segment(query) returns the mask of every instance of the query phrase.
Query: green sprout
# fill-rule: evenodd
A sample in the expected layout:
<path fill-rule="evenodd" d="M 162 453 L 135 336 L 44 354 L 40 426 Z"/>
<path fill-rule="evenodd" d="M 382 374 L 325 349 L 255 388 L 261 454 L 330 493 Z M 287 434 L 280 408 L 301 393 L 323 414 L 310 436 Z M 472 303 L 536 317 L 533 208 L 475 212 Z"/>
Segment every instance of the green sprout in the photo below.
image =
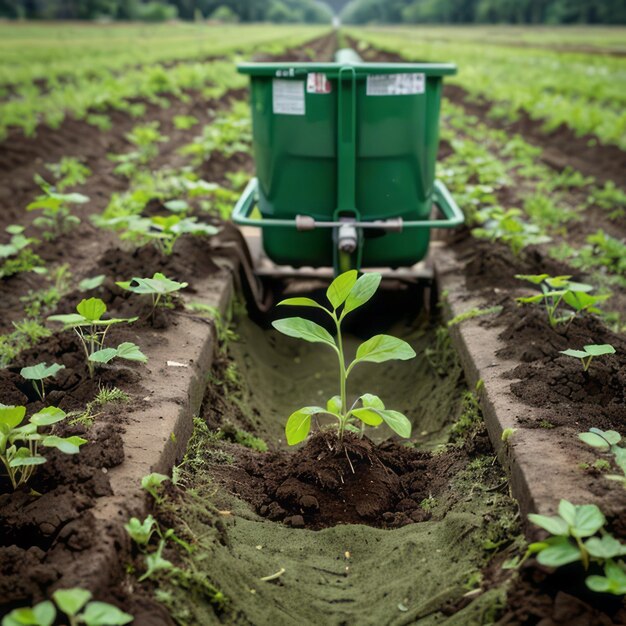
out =
<path fill-rule="evenodd" d="M 588 313 L 600 313 L 600 310 L 594 305 L 607 299 L 608 295 L 593 296 L 588 293 L 593 287 L 587 284 L 570 281 L 571 276 L 558 276 L 552 277 L 546 273 L 538 275 L 515 275 L 517 279 L 524 280 L 540 287 L 542 293 L 533 296 L 516 298 L 516 301 L 522 304 L 534 304 L 543 303 L 547 313 L 550 325 L 554 328 L 560 323 L 572 321 L 577 314 Z M 561 311 L 559 308 L 561 304 L 567 304 L 572 310 Z"/>
<path fill-rule="evenodd" d="M 160 502 L 161 498 L 158 492 L 159 488 L 164 481 L 169 480 L 169 477 L 156 471 L 145 476 L 141 480 L 141 487 L 153 497 L 155 501 Z"/>
<path fill-rule="evenodd" d="M 618 445 L 622 439 L 621 435 L 617 432 L 612 430 L 607 431 L 603 431 L 597 428 L 590 428 L 588 432 L 578 434 L 579 438 L 587 444 L 601 451 L 612 453 L 615 462 L 622 472 L 622 475 L 610 474 L 605 476 L 607 479 L 619 482 L 626 488 L 626 448 L 622 447 Z"/>
<path fill-rule="evenodd" d="M 122 323 L 131 323 L 137 320 L 137 317 L 129 318 L 121 318 L 101 319 L 107 309 L 105 303 L 100 299 L 96 298 L 82 299 L 76 308 L 77 313 L 48 316 L 48 320 L 63 323 L 65 329 L 73 329 L 79 338 L 85 353 L 88 370 L 91 378 L 93 378 L 96 364 L 105 364 L 116 358 L 144 363 L 148 360 L 136 344 L 129 342 L 123 342 L 117 348 L 105 347 L 104 342 L 108 331 L 111 326 Z"/>
<path fill-rule="evenodd" d="M 83 184 L 92 173 L 90 169 L 79 159 L 74 157 L 62 157 L 60 162 L 53 164 L 47 164 L 46 167 L 53 175 L 57 181 L 56 188 L 62 192 L 65 188 Z"/>
<path fill-rule="evenodd" d="M 606 355 L 615 353 L 615 350 L 613 346 L 609 344 L 592 344 L 588 345 L 585 345 L 582 350 L 569 349 L 560 351 L 562 354 L 580 359 L 583 366 L 583 370 L 587 372 L 594 357 Z"/>
<path fill-rule="evenodd" d="M 624 562 L 615 560 L 626 555 L 626 546 L 616 539 L 604 529 L 606 518 L 598 507 L 592 504 L 575 505 L 566 500 L 560 500 L 557 516 L 548 516 L 533 514 L 527 515 L 530 521 L 548 532 L 551 536 L 544 540 L 529 545 L 525 558 L 532 554 L 537 554 L 537 561 L 544 566 L 557 568 L 574 562 L 581 561 L 585 570 L 589 568 L 591 562 L 596 562 L 604 568 L 605 576 L 587 576 L 586 585 L 591 590 L 621 595 L 626 592 L 626 572 Z"/>
<path fill-rule="evenodd" d="M 50 240 L 69 232 L 80 223 L 80 219 L 71 214 L 70 204 L 84 204 L 90 200 L 87 196 L 77 193 L 64 194 L 59 192 L 40 176 L 35 176 L 36 181 L 44 193 L 26 207 L 27 211 L 42 210 L 42 215 L 32 220 L 35 226 L 43 230 L 43 239 Z"/>
<path fill-rule="evenodd" d="M 21 368 L 20 374 L 25 380 L 30 380 L 37 394 L 43 402 L 45 399 L 45 391 L 44 380 L 48 378 L 53 378 L 61 370 L 66 366 L 55 363 L 48 365 L 44 362 L 32 366 Z"/>
<path fill-rule="evenodd" d="M 90 602 L 93 594 L 89 591 L 81 588 L 57 589 L 52 595 L 55 604 L 50 601 L 44 601 L 32 607 L 19 608 L 14 610 L 3 618 L 2 626 L 52 626 L 57 620 L 57 608 L 67 617 L 69 626 L 77 626 L 81 624 L 88 626 L 123 626 L 132 622 L 134 618 L 113 605 L 107 603 L 95 601 Z"/>
<path fill-rule="evenodd" d="M 120 281 L 115 283 L 121 288 L 136 294 L 145 295 L 150 295 L 152 299 L 152 310 L 154 311 L 159 305 L 163 297 L 165 307 L 171 307 L 171 294 L 181 290 L 188 286 L 188 282 L 178 282 L 170 279 L 160 272 L 156 272 L 152 278 L 143 278 L 135 277 L 128 281 Z"/>
<path fill-rule="evenodd" d="M 292 413 L 287 422 L 285 431 L 288 444 L 294 445 L 305 440 L 311 430 L 311 420 L 314 415 L 327 415 L 337 420 L 338 435 L 341 441 L 346 430 L 359 432 L 354 423 L 361 423 L 361 435 L 365 425 L 376 427 L 384 422 L 401 437 L 409 438 L 411 434 L 411 423 L 402 413 L 387 409 L 379 397 L 368 393 L 361 395 L 348 407 L 347 380 L 354 367 L 363 362 L 382 363 L 393 359 L 406 360 L 416 357 L 413 348 L 403 340 L 387 335 L 376 335 L 359 346 L 354 360 L 346 365 L 341 325 L 347 315 L 370 300 L 380 284 L 381 274 L 367 273 L 357 279 L 357 270 L 351 270 L 338 276 L 331 284 L 325 294 L 333 309 L 329 309 L 309 298 L 299 297 L 283 300 L 279 305 L 312 307 L 323 311 L 333 320 L 337 333 L 336 341 L 324 328 L 313 322 L 299 317 L 276 320 L 272 324 L 275 329 L 288 336 L 311 342 L 318 342 L 328 346 L 337 354 L 339 367 L 339 382 L 340 394 L 329 399 L 325 407 L 313 406 L 304 407 Z"/>
<path fill-rule="evenodd" d="M 55 407 L 48 407 L 32 415 L 26 423 L 22 425 L 27 409 L 23 406 L 10 406 L 0 405 L 0 461 L 4 467 L 14 490 L 27 483 L 33 474 L 36 466 L 46 462 L 46 458 L 39 453 L 39 446 L 57 449 L 66 454 L 77 454 L 81 445 L 87 443 L 85 439 L 75 436 L 64 438 L 53 435 L 47 435 L 37 432 L 39 428 L 55 424 L 67 418 L 65 412 Z"/>

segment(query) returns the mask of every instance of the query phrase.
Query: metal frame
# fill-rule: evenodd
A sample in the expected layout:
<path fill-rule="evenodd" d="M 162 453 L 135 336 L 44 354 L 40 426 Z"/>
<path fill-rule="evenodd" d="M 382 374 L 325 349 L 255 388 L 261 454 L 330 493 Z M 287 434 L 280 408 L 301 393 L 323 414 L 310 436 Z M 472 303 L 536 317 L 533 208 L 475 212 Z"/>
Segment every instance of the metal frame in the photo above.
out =
<path fill-rule="evenodd" d="M 399 219 L 375 221 L 363 221 L 358 219 L 350 224 L 358 228 L 373 228 L 399 232 L 406 228 L 437 228 L 448 229 L 458 227 L 464 223 L 464 215 L 454 200 L 446 186 L 440 181 L 436 180 L 433 189 L 433 201 L 442 212 L 444 219 L 408 220 Z M 256 205 L 257 197 L 258 179 L 252 178 L 234 207 L 232 215 L 233 222 L 239 225 L 264 228 L 281 227 L 289 227 L 300 231 L 312 229 L 308 225 L 312 223 L 313 228 L 338 228 L 345 224 L 345 221 L 316 221 L 306 216 L 297 216 L 293 219 L 257 218 L 249 217 Z M 303 227 L 304 222 L 308 226 Z"/>

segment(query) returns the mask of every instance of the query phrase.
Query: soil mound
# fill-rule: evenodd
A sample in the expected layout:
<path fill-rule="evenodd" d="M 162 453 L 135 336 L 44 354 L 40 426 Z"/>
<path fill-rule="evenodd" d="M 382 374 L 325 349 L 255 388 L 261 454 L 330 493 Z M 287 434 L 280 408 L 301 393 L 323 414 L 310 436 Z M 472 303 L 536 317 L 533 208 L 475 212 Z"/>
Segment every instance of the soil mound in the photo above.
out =
<path fill-rule="evenodd" d="M 420 505 L 423 500 L 446 486 L 451 475 L 461 462 L 462 453 L 454 451 L 435 456 L 390 441 L 376 446 L 371 440 L 347 433 L 342 443 L 332 433 L 320 433 L 312 438 L 296 452 L 281 451 L 262 455 L 251 453 L 242 455 L 237 466 L 222 467 L 217 473 L 238 496 L 251 503 L 259 514 L 273 521 L 281 521 L 293 527 L 304 527 L 315 530 L 342 524 L 363 524 L 385 528 L 392 528 L 429 519 L 431 514 Z"/>

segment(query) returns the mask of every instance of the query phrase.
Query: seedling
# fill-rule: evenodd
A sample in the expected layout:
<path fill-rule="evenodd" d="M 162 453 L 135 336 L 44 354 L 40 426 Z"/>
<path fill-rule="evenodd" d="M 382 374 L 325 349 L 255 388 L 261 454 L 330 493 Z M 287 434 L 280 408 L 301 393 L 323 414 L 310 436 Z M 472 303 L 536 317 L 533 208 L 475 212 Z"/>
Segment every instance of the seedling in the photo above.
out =
<path fill-rule="evenodd" d="M 90 169 L 82 163 L 80 159 L 72 157 L 63 157 L 60 162 L 53 164 L 47 164 L 46 167 L 54 176 L 57 180 L 56 187 L 59 191 L 63 191 L 65 188 L 83 184 L 92 173 Z"/>
<path fill-rule="evenodd" d="M 66 415 L 61 409 L 54 407 L 48 407 L 36 413 L 30 417 L 27 423 L 21 426 L 27 410 L 24 406 L 10 406 L 0 405 L 0 460 L 4 466 L 8 477 L 14 490 L 27 483 L 37 466 L 46 462 L 46 458 L 39 453 L 39 446 L 55 448 L 66 454 L 78 454 L 80 447 L 87 441 L 77 436 L 63 438 L 53 435 L 45 435 L 39 432 L 38 428 L 52 425 L 65 419 Z"/>
<path fill-rule="evenodd" d="M 83 623 L 87 626 L 122 626 L 133 621 L 133 617 L 110 604 L 96 601 L 90 602 L 92 595 L 90 591 L 80 588 L 60 589 L 52 594 L 54 602 L 44 601 L 31 608 L 22 608 L 14 610 L 3 618 L 2 626 L 52 626 L 57 617 L 57 607 L 67 617 L 69 626 L 77 626 Z"/>
<path fill-rule="evenodd" d="M 87 196 L 76 193 L 65 194 L 58 191 L 40 176 L 36 175 L 35 179 L 44 193 L 26 207 L 27 211 L 42 210 L 42 215 L 32 220 L 35 226 L 43 230 L 43 238 L 49 241 L 69 232 L 80 223 L 80 218 L 71 214 L 70 204 L 83 204 L 89 201 Z"/>
<path fill-rule="evenodd" d="M 36 365 L 22 368 L 20 374 L 25 380 L 30 380 L 37 394 L 43 402 L 45 399 L 45 391 L 44 380 L 48 378 L 53 378 L 61 370 L 66 366 L 54 363 L 48 366 L 45 362 L 43 362 Z"/>
<path fill-rule="evenodd" d="M 85 278 L 79 282 L 78 287 L 79 291 L 83 292 L 88 291 L 94 290 L 101 286 L 104 282 L 106 278 L 105 274 L 102 274 L 91 277 Z"/>
<path fill-rule="evenodd" d="M 108 155 L 112 161 L 119 163 L 114 172 L 125 176 L 131 178 L 136 174 L 140 165 L 145 165 L 158 155 L 158 143 L 164 142 L 168 141 L 168 137 L 162 135 L 159 130 L 159 121 L 135 126 L 130 133 L 126 133 L 126 139 L 135 146 L 137 149 L 128 153 L 119 155 Z"/>
<path fill-rule="evenodd" d="M 516 298 L 517 302 L 524 304 L 532 304 L 543 303 L 547 313 L 550 325 L 554 328 L 560 323 L 571 322 L 575 315 L 586 312 L 593 313 L 601 313 L 594 305 L 604 300 L 609 296 L 592 296 L 587 293 L 593 289 L 592 285 L 570 281 L 571 276 L 558 276 L 552 277 L 546 273 L 538 275 L 516 275 L 515 277 L 539 286 L 542 293 L 533 296 Z M 567 304 L 574 310 L 562 311 L 558 307 L 563 303 Z"/>
<path fill-rule="evenodd" d="M 193 552 L 191 546 L 183 540 L 177 537 L 173 529 L 169 529 L 163 532 L 152 515 L 148 515 L 143 522 L 134 517 L 130 519 L 125 528 L 131 538 L 145 555 L 146 571 L 139 579 L 140 582 L 152 577 L 156 572 L 167 570 L 174 569 L 174 565 L 168 560 L 163 558 L 162 554 L 168 540 L 171 539 L 185 549 L 189 553 Z M 155 533 L 159 536 L 159 542 L 156 551 L 148 553 L 148 545 L 152 537 Z"/>
<path fill-rule="evenodd" d="M 591 344 L 583 346 L 583 350 L 569 349 L 560 352 L 562 354 L 580 359 L 583 366 L 583 370 L 587 372 L 594 357 L 610 354 L 614 354 L 615 350 L 613 346 L 609 344 Z"/>
<path fill-rule="evenodd" d="M 510 247 L 514 254 L 518 255 L 526 246 L 550 242 L 550 237 L 543 235 L 537 225 L 528 223 L 521 219 L 522 212 L 518 209 L 506 209 L 496 206 L 476 212 L 477 219 L 482 223 L 481 227 L 472 229 L 473 236 L 493 241 L 500 240 Z"/>
<path fill-rule="evenodd" d="M 155 501 L 160 502 L 161 498 L 158 492 L 159 487 L 164 481 L 169 480 L 169 476 L 155 472 L 154 472 L 143 477 L 141 481 L 141 487 L 151 495 L 155 500 Z"/>
<path fill-rule="evenodd" d="M 607 479 L 619 482 L 626 488 L 626 449 L 618 445 L 622 439 L 621 435 L 618 432 L 610 430 L 606 432 L 596 428 L 590 428 L 588 432 L 579 434 L 579 438 L 587 444 L 601 451 L 610 452 L 613 456 L 615 462 L 624 475 L 609 474 L 605 476 Z"/>
<path fill-rule="evenodd" d="M 16 255 L 22 250 L 32 244 L 35 240 L 24 235 L 24 227 L 17 225 L 10 225 L 4 230 L 11 236 L 10 243 L 0 245 L 0 259 L 8 258 L 8 257 Z"/>
<path fill-rule="evenodd" d="M 111 326 L 122 323 L 131 323 L 137 320 L 137 317 L 129 318 L 121 318 L 101 319 L 108 309 L 101 299 L 96 298 L 82 299 L 76 308 L 77 314 L 50 315 L 47 320 L 60 322 L 64 325 L 64 329 L 73 329 L 79 338 L 83 347 L 90 376 L 93 379 L 96 364 L 105 364 L 116 358 L 145 363 L 147 359 L 136 344 L 129 342 L 123 342 L 117 348 L 105 347 L 106 334 Z"/>
<path fill-rule="evenodd" d="M 559 516 L 546 516 L 534 514 L 528 514 L 529 520 L 547 531 L 551 536 L 545 540 L 530 545 L 524 558 L 536 553 L 538 562 L 549 567 L 559 567 L 580 560 L 586 570 L 592 561 L 604 566 L 605 576 L 588 576 L 585 583 L 591 590 L 612 593 L 616 595 L 623 594 L 626 581 L 623 562 L 615 560 L 626 555 L 626 546 L 616 539 L 603 528 L 607 520 L 596 505 L 575 505 L 562 499 L 559 504 Z"/>
<path fill-rule="evenodd" d="M 384 422 L 401 437 L 409 438 L 411 434 L 411 423 L 403 414 L 386 408 L 382 400 L 377 396 L 367 393 L 360 396 L 348 407 L 347 380 L 354 367 L 363 362 L 382 363 L 393 359 L 407 360 L 416 356 L 414 351 L 406 341 L 387 335 L 377 335 L 361 344 L 357 350 L 355 359 L 346 366 L 341 324 L 347 315 L 369 301 L 376 291 L 381 281 L 381 274 L 367 273 L 357 279 L 357 270 L 351 270 L 338 276 L 331 284 L 326 293 L 331 310 L 309 298 L 301 297 L 284 299 L 279 305 L 312 307 L 323 311 L 333 320 L 337 333 L 335 340 L 326 329 L 313 322 L 299 317 L 276 320 L 272 324 L 276 330 L 288 336 L 325 344 L 336 352 L 338 358 L 340 395 L 329 398 L 325 408 L 317 406 L 308 406 L 295 411 L 288 419 L 285 431 L 288 444 L 293 446 L 307 438 L 311 428 L 311 418 L 315 415 L 327 415 L 337 420 L 338 437 L 341 441 L 346 430 L 359 432 L 354 423 L 361 423 L 361 434 L 365 425 L 377 427 Z"/>
<path fill-rule="evenodd" d="M 155 310 L 163 298 L 162 306 L 168 307 L 172 307 L 171 298 L 172 294 L 188 286 L 188 282 L 178 282 L 170 279 L 160 272 L 156 272 L 152 278 L 141 278 L 135 277 L 130 281 L 122 281 L 115 283 L 121 288 L 136 294 L 146 295 L 150 295 L 152 299 L 152 310 Z"/>
<path fill-rule="evenodd" d="M 199 223 L 195 217 L 183 217 L 175 214 L 168 216 L 155 216 L 148 218 L 137 216 L 122 218 L 126 225 L 126 232 L 122 235 L 122 239 L 128 239 L 142 245 L 152 242 L 161 253 L 170 256 L 173 252 L 174 247 L 180 236 L 186 234 L 211 236 L 218 233 L 219 229 L 209 224 Z M 114 225 L 115 220 L 110 220 L 109 224 Z"/>

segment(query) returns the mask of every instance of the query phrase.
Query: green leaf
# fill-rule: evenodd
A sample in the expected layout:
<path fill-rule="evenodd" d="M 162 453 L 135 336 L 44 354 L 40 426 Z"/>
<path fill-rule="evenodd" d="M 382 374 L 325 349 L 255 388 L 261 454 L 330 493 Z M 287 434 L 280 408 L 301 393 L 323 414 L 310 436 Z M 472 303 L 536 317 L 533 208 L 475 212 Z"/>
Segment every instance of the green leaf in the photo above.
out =
<path fill-rule="evenodd" d="M 41 456 L 17 456 L 12 459 L 9 463 L 10 467 L 15 467 L 32 466 L 44 464 L 47 460 Z M 27 455 L 29 451 L 25 448 L 20 449 L 25 450 Z"/>
<path fill-rule="evenodd" d="M 167 278 L 164 274 L 157 272 L 150 278 L 142 278 L 134 277 L 131 281 L 125 282 L 121 281 L 115 283 L 122 288 L 138 294 L 157 294 L 162 295 L 172 293 L 181 290 L 189 285 L 185 282 L 178 282 Z"/>
<path fill-rule="evenodd" d="M 606 520 L 600 509 L 596 505 L 590 504 L 584 505 L 576 506 L 576 515 L 571 530 L 572 534 L 581 537 L 588 537 L 593 535 L 604 526 Z"/>
<path fill-rule="evenodd" d="M 546 516 L 532 513 L 528 515 L 528 519 L 534 524 L 549 532 L 550 534 L 560 536 L 569 536 L 569 527 L 566 521 L 560 517 L 556 516 Z"/>
<path fill-rule="evenodd" d="M 324 343 L 336 350 L 336 346 L 332 337 L 324 328 L 313 322 L 299 317 L 294 317 L 273 321 L 272 325 L 275 329 L 284 334 L 291 337 L 303 339 L 310 342 L 319 342 Z"/>
<path fill-rule="evenodd" d="M 358 347 L 355 361 L 351 366 L 359 362 L 365 361 L 370 362 L 381 363 L 390 360 L 407 360 L 416 356 L 415 352 L 411 346 L 406 342 L 400 339 L 387 335 L 376 335 L 362 344 Z"/>
<path fill-rule="evenodd" d="M 78 314 L 55 314 L 57 315 L 52 315 L 47 318 L 49 321 L 58 322 L 62 323 L 67 328 L 84 325 L 88 325 L 90 322 L 83 317 L 82 315 Z"/>
<path fill-rule="evenodd" d="M 78 289 L 81 291 L 88 291 L 96 288 L 102 285 L 106 277 L 104 274 L 101 274 L 81 280 L 78 285 Z"/>
<path fill-rule="evenodd" d="M 77 312 L 89 321 L 97 321 L 101 319 L 102 315 L 106 312 L 107 308 L 105 304 L 100 298 L 83 299 L 76 307 Z"/>
<path fill-rule="evenodd" d="M 401 413 L 397 411 L 385 409 L 375 409 L 389 427 L 400 436 L 404 438 L 410 438 L 412 426 L 408 418 Z"/>
<path fill-rule="evenodd" d="M 604 559 L 608 559 L 620 556 L 626 555 L 626 545 L 621 543 L 611 535 L 607 534 L 600 538 L 596 537 L 592 537 L 585 542 L 585 547 L 593 558 L 594 557 Z"/>
<path fill-rule="evenodd" d="M 578 437 L 584 442 L 589 445 L 598 448 L 607 450 L 611 447 L 608 442 L 600 436 L 594 433 L 587 432 L 585 433 L 579 433 Z"/>
<path fill-rule="evenodd" d="M 77 436 L 73 436 L 66 438 L 51 435 L 45 437 L 42 441 L 43 446 L 55 448 L 66 454 L 77 454 L 80 450 L 80 445 L 87 443 L 87 440 Z"/>
<path fill-rule="evenodd" d="M 597 345 L 593 344 L 591 345 L 585 345 L 584 350 L 590 355 L 595 356 L 599 356 L 609 354 L 615 354 L 615 350 L 613 346 L 609 344 L 599 344 Z"/>
<path fill-rule="evenodd" d="M 540 295 L 536 295 L 527 297 L 518 297 L 517 296 L 516 301 L 520 303 L 537 303 L 543 301 L 544 297 L 543 295 L 539 294 Z"/>
<path fill-rule="evenodd" d="M 318 308 L 326 310 L 323 306 L 319 304 L 314 300 L 310 298 L 304 297 L 295 297 L 291 298 L 288 298 L 279 302 L 277 306 L 300 306 Z"/>
<path fill-rule="evenodd" d="M 362 395 L 359 399 L 364 407 L 366 408 L 385 409 L 385 406 L 382 400 L 377 396 L 373 394 L 366 393 Z"/>
<path fill-rule="evenodd" d="M 340 396 L 336 395 L 331 398 L 327 401 L 326 407 L 329 412 L 334 414 L 341 415 L 342 408 L 342 404 Z"/>
<path fill-rule="evenodd" d="M 20 375 L 27 380 L 42 380 L 49 377 L 54 377 L 60 370 L 65 369 L 65 366 L 60 364 L 54 363 L 47 367 L 46 361 L 32 366 L 21 368 Z"/>
<path fill-rule="evenodd" d="M 324 408 L 315 406 L 304 407 L 292 413 L 288 419 L 285 429 L 286 437 L 288 445 L 295 445 L 305 440 L 310 431 L 311 425 L 311 416 L 317 414 L 326 412 Z"/>
<path fill-rule="evenodd" d="M 137 362 L 146 363 L 148 359 L 141 351 L 137 345 L 131 342 L 124 342 L 118 346 L 116 352 L 116 356 L 123 359 Z"/>
<path fill-rule="evenodd" d="M 341 274 L 335 278 L 327 290 L 326 295 L 333 308 L 336 309 L 345 301 L 353 287 L 357 281 L 358 273 L 356 270 L 350 270 Z"/>
<path fill-rule="evenodd" d="M 361 306 L 371 299 L 378 288 L 382 278 L 381 274 L 375 273 L 365 273 L 356 282 L 352 288 L 346 300 L 342 315 L 343 316 Z"/>
<path fill-rule="evenodd" d="M 567 500 L 561 499 L 558 508 L 558 512 L 560 516 L 570 527 L 575 525 L 576 519 L 577 507 L 573 504 Z"/>
<path fill-rule="evenodd" d="M 579 549 L 568 541 L 566 537 L 562 537 L 560 541 L 543 550 L 538 554 L 537 559 L 540 564 L 550 567 L 558 567 L 581 560 L 581 554 Z"/>
<path fill-rule="evenodd" d="M 133 621 L 133 617 L 114 606 L 103 602 L 90 602 L 81 616 L 82 621 L 88 626 L 122 626 Z"/>
<path fill-rule="evenodd" d="M 27 607 L 16 609 L 4 617 L 2 621 L 2 626 L 51 626 L 54 622 L 56 615 L 56 610 L 52 602 L 45 601 L 38 604 L 34 608 Z"/>
<path fill-rule="evenodd" d="M 588 357 L 589 355 L 588 353 L 583 351 L 571 349 L 568 349 L 563 351 L 558 351 L 561 353 L 565 355 L 577 358 L 583 359 Z"/>
<path fill-rule="evenodd" d="M 366 424 L 374 427 L 378 426 L 383 423 L 383 419 L 377 411 L 370 408 L 358 408 L 352 410 L 350 413 Z"/>
<path fill-rule="evenodd" d="M 28 421 L 37 426 L 47 426 L 61 421 L 66 418 L 66 413 L 62 410 L 56 407 L 46 407 L 32 416 Z"/>
<path fill-rule="evenodd" d="M 27 409 L 23 406 L 0 406 L 0 423 L 5 425 L 12 429 L 18 426 L 24 418 Z"/>
<path fill-rule="evenodd" d="M 545 280 L 550 277 L 549 274 L 532 275 L 527 275 L 515 274 L 515 278 L 536 284 L 539 284 Z"/>
<path fill-rule="evenodd" d="M 589 429 L 590 433 L 596 434 L 601 436 L 605 439 L 612 445 L 618 444 L 622 440 L 621 435 L 617 432 L 612 430 L 604 431 L 603 430 L 593 427 Z"/>
<path fill-rule="evenodd" d="M 586 580 L 587 585 L 592 591 L 611 593 L 615 595 L 626 595 L 626 572 L 624 572 L 623 566 L 609 559 L 604 566 L 605 576 L 589 576 Z"/>
<path fill-rule="evenodd" d="M 74 617 L 85 605 L 92 597 L 91 591 L 79 588 L 68 589 L 58 590 L 53 593 L 53 598 L 59 609 L 69 616 Z"/>
<path fill-rule="evenodd" d="M 155 472 L 142 477 L 141 482 L 141 488 L 148 490 L 153 489 L 158 486 L 165 481 L 170 479 L 166 475 Z"/>
<path fill-rule="evenodd" d="M 117 349 L 113 348 L 107 348 L 103 349 L 100 349 L 89 355 L 88 360 L 92 362 L 105 364 L 109 362 L 118 355 Z"/>

